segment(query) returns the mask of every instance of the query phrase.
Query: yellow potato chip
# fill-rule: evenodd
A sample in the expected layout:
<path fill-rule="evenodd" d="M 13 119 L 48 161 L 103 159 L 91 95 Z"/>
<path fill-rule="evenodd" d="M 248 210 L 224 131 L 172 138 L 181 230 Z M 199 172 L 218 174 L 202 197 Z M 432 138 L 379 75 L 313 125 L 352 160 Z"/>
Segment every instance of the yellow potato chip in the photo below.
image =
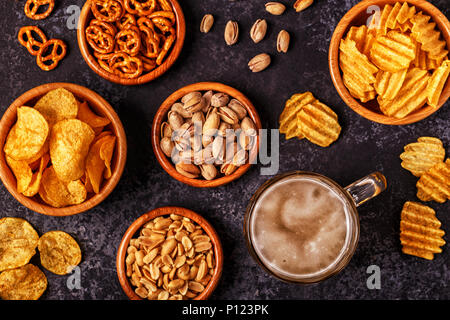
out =
<path fill-rule="evenodd" d="M 368 58 L 357 49 L 355 41 L 347 39 L 348 40 L 341 40 L 340 47 L 340 66 L 343 73 L 343 80 L 351 95 L 359 99 L 364 102 L 375 98 L 375 91 L 372 84 L 377 80 L 375 76 L 378 71 L 378 68 L 370 62 Z"/>
<path fill-rule="evenodd" d="M 410 8 L 407 2 L 403 2 L 403 4 L 400 9 L 397 15 L 396 19 L 399 24 L 404 24 L 408 22 L 411 18 L 413 18 L 416 12 L 416 10 L 415 6 L 411 6 Z"/>
<path fill-rule="evenodd" d="M 377 94 L 383 99 L 389 100 L 393 100 L 397 95 L 402 87 L 408 70 L 404 69 L 394 73 L 387 72 L 382 70 L 378 72 L 374 86 Z"/>
<path fill-rule="evenodd" d="M 298 126 L 301 132 L 309 141 L 322 147 L 326 147 L 338 139 L 341 129 L 337 119 L 337 116 L 329 107 L 319 101 L 306 105 L 302 109 L 297 115 Z"/>
<path fill-rule="evenodd" d="M 416 202 L 408 202 L 405 203 L 401 213 L 400 232 L 400 239 L 403 253 L 430 260 L 434 260 L 434 254 L 443 252 L 441 248 L 445 243 L 442 237 L 446 233 L 440 229 L 442 223 L 435 217 L 435 211 L 431 208 Z"/>
<path fill-rule="evenodd" d="M 37 233 L 31 225 L 26 220 L 19 218 L 6 217 L 0 219 L 0 272 L 5 270 L 12 269 L 23 266 L 29 262 L 32 256 L 36 253 L 35 249 L 37 246 L 39 237 Z"/>
<path fill-rule="evenodd" d="M 85 179 L 82 179 L 83 182 L 86 189 L 87 193 L 93 193 L 94 191 L 91 183 L 87 172 L 86 171 L 84 178 Z"/>
<path fill-rule="evenodd" d="M 96 115 L 89 107 L 86 101 L 82 103 L 79 103 L 78 113 L 77 118 L 82 121 L 89 125 L 89 126 L 95 130 L 97 128 L 102 128 L 109 124 L 110 120 L 106 118 Z"/>
<path fill-rule="evenodd" d="M 45 143 L 49 133 L 49 128 L 47 122 L 39 112 L 32 108 L 24 106 L 17 109 L 17 121 L 8 134 L 4 148 L 4 152 L 9 156 L 15 160 L 26 160 L 35 156 L 41 149 Z"/>
<path fill-rule="evenodd" d="M 438 105 L 439 99 L 450 72 L 450 61 L 447 60 L 442 63 L 442 65 L 435 70 L 432 75 L 429 81 L 428 85 L 426 89 L 427 95 L 427 100 L 429 105 L 436 108 Z"/>
<path fill-rule="evenodd" d="M 0 298 L 4 300 L 36 300 L 40 298 L 47 288 L 47 279 L 44 273 L 37 267 L 31 264 L 28 264 L 19 268 L 2 272 L 0 275 Z"/>
<path fill-rule="evenodd" d="M 392 10 L 392 6 L 388 4 L 386 5 L 385 5 L 383 9 L 379 15 L 374 15 L 369 26 L 369 29 L 375 32 L 377 36 L 380 35 L 385 35 L 387 32 L 387 21 L 390 14 Z"/>
<path fill-rule="evenodd" d="M 77 180 L 82 177 L 85 171 L 85 159 L 89 150 L 90 144 L 94 140 L 95 136 L 94 132 L 90 126 L 83 122 L 77 119 L 69 119 L 58 122 L 54 125 L 51 131 L 50 142 L 50 154 L 53 167 L 59 179 L 63 181 L 72 181 Z"/>
<path fill-rule="evenodd" d="M 110 136 L 102 145 L 100 151 L 100 156 L 103 161 L 104 161 L 106 168 L 104 172 L 104 178 L 107 179 L 111 178 L 112 175 L 111 164 L 112 157 L 114 153 L 115 145 L 116 141 L 116 137 L 112 136 Z"/>
<path fill-rule="evenodd" d="M 382 70 L 394 73 L 403 69 L 407 69 L 412 61 L 414 60 L 416 52 L 415 42 L 407 35 L 395 30 L 393 30 L 388 32 L 386 36 L 378 36 L 370 51 L 370 56 L 371 60 L 376 66 Z"/>
<path fill-rule="evenodd" d="M 290 139 L 294 137 L 303 138 L 297 125 L 297 115 L 300 111 L 303 106 L 317 100 L 314 97 L 311 92 L 302 93 L 294 94 L 290 99 L 286 101 L 285 107 L 279 119 L 280 128 L 279 126 L 280 133 L 286 134 L 286 140 Z"/>
<path fill-rule="evenodd" d="M 448 199 L 450 199 L 450 159 L 448 159 L 444 162 L 442 162 L 435 165 L 422 175 L 416 185 L 417 189 L 417 196 L 420 200 L 425 201 L 431 201 L 433 200 L 440 203 L 444 203 Z"/>
<path fill-rule="evenodd" d="M 415 40 L 422 44 L 422 50 L 428 52 L 431 59 L 439 60 L 444 58 L 448 54 L 448 50 L 446 48 L 446 42 L 440 39 L 441 35 L 440 31 L 436 30 L 436 23 L 430 21 L 431 17 L 420 12 L 411 19 L 412 24 L 411 35 Z"/>
<path fill-rule="evenodd" d="M 41 98 L 39 99 L 34 108 L 40 112 L 44 117 L 47 121 L 51 127 L 56 123 L 62 120 L 69 119 L 76 119 L 78 112 L 78 103 L 76 99 L 73 94 L 69 91 L 63 88 L 59 88 L 50 91 Z"/>
<path fill-rule="evenodd" d="M 397 18 L 401 8 L 400 2 L 396 2 L 395 4 L 390 11 L 386 19 L 386 23 L 385 24 L 386 28 L 393 29 L 395 29 L 397 25 Z"/>
<path fill-rule="evenodd" d="M 355 42 L 357 48 L 362 54 L 366 40 L 367 34 L 368 34 L 368 30 L 367 26 L 363 25 L 359 27 L 352 26 L 349 30 L 345 39 L 351 40 Z"/>
<path fill-rule="evenodd" d="M 49 147 L 48 138 L 47 140 L 44 144 L 44 145 L 41 149 L 36 155 L 29 159 L 25 160 L 30 166 L 30 167 L 33 171 L 37 169 L 39 167 L 41 158 L 46 154 L 49 152 Z"/>
<path fill-rule="evenodd" d="M 378 100 L 381 111 L 388 116 L 398 118 L 402 118 L 421 107 L 426 103 L 427 95 L 426 89 L 430 77 L 427 71 L 416 68 L 413 68 L 408 70 L 402 87 L 394 100 L 384 100 L 379 95 Z"/>
<path fill-rule="evenodd" d="M 29 165 L 26 161 L 22 160 L 23 161 L 18 161 L 13 159 L 8 156 L 6 156 L 6 161 L 8 165 L 11 169 L 13 173 L 16 178 L 17 186 L 17 190 L 19 193 L 23 193 L 29 186 L 32 180 L 33 174 L 31 169 Z"/>
<path fill-rule="evenodd" d="M 40 164 L 39 169 L 37 172 L 33 173 L 33 176 L 31 181 L 28 187 L 23 193 L 24 195 L 28 197 L 32 197 L 36 195 L 37 194 L 39 190 L 43 172 L 44 170 L 47 166 L 49 162 L 50 158 L 48 154 L 45 154 L 40 160 Z"/>
<path fill-rule="evenodd" d="M 445 155 L 445 150 L 442 141 L 433 137 L 419 137 L 418 142 L 410 143 L 404 147 L 404 152 L 399 156 L 402 160 L 401 166 L 405 169 L 411 172 L 415 176 L 419 177 L 436 164 L 443 162 Z"/>
<path fill-rule="evenodd" d="M 79 180 L 72 181 L 68 183 L 59 180 L 52 166 L 46 169 L 45 170 L 42 176 L 40 190 L 39 188 L 39 193 L 43 201 L 52 206 L 57 208 L 72 205 L 79 204 L 85 201 L 87 196 L 87 192 L 82 182 Z"/>
<path fill-rule="evenodd" d="M 50 231 L 41 236 L 39 240 L 38 247 L 41 263 L 44 268 L 58 275 L 64 275 L 70 273 L 76 265 L 77 266 L 81 261 L 81 250 L 77 242 L 67 233 L 60 231 Z"/>

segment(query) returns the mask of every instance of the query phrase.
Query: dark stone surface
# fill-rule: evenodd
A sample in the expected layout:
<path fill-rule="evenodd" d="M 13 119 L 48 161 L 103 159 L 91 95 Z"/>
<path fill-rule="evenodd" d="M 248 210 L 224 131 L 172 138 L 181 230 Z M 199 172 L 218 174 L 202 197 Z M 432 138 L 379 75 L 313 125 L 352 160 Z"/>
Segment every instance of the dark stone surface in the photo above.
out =
<path fill-rule="evenodd" d="M 66 10 L 71 5 L 83 6 L 84 0 L 59 0 L 51 17 L 35 23 L 23 14 L 23 1 L 0 1 L 0 22 L 1 38 L 0 64 L 2 79 L 0 91 L 0 109 L 2 113 L 17 96 L 40 84 L 59 81 L 73 82 L 94 90 L 110 102 L 122 119 L 128 139 L 128 160 L 124 174 L 116 189 L 101 205 L 83 214 L 62 218 L 44 216 L 30 211 L 18 203 L 1 184 L 0 189 L 1 216 L 22 217 L 30 221 L 40 234 L 57 229 L 70 233 L 79 241 L 83 252 L 81 290 L 70 290 L 66 286 L 67 277 L 53 275 L 44 269 L 50 283 L 43 299 L 125 299 L 116 275 L 115 255 L 123 233 L 138 216 L 154 208 L 169 205 L 184 206 L 200 213 L 214 225 L 221 237 L 225 253 L 225 267 L 222 279 L 212 298 L 219 299 L 450 299 L 450 251 L 447 244 L 432 262 L 401 254 L 399 239 L 400 212 L 404 201 L 415 200 L 415 177 L 401 168 L 399 156 L 404 145 L 426 134 L 442 138 L 448 152 L 450 139 L 448 103 L 431 117 L 416 124 L 404 126 L 387 126 L 371 122 L 357 115 L 345 105 L 334 89 L 328 72 L 327 51 L 333 30 L 340 19 L 357 1 L 317 0 L 313 6 L 299 15 L 290 6 L 293 1 L 281 1 L 290 5 L 284 16 L 274 17 L 265 12 L 263 1 L 180 0 L 187 20 L 187 35 L 185 45 L 179 60 L 165 75 L 151 83 L 136 87 L 126 87 L 110 83 L 96 75 L 82 59 L 76 42 L 76 30 L 67 29 L 66 23 L 70 15 Z M 277 120 L 285 102 L 292 93 L 310 91 L 336 111 L 343 127 L 340 139 L 329 148 L 320 148 L 306 141 L 280 139 L 280 172 L 298 169 L 317 172 L 328 176 L 344 186 L 377 169 L 387 175 L 389 190 L 360 208 L 361 234 L 359 245 L 348 267 L 336 276 L 320 284 L 305 286 L 283 283 L 265 274 L 251 258 L 247 251 L 242 232 L 244 211 L 251 196 L 268 177 L 260 175 L 260 165 L 256 165 L 240 179 L 224 187 L 202 190 L 183 185 L 167 175 L 156 161 L 149 138 L 152 119 L 160 103 L 173 91 L 185 85 L 200 81 L 218 81 L 235 87 L 247 95 L 257 108 L 265 128 L 278 128 Z M 55 71 L 43 72 L 37 67 L 34 59 L 17 41 L 17 31 L 23 25 L 39 25 L 49 37 L 62 38 L 69 46 L 69 54 Z M 274 61 L 267 70 L 253 75 L 247 68 L 248 59 L 261 52 L 269 52 Z M 237 45 L 228 48 L 223 41 L 223 30 L 228 19 L 238 20 L 242 35 Z M 270 27 L 266 39 L 257 45 L 250 41 L 248 34 L 253 22 L 259 18 L 266 18 Z M 277 54 L 275 47 L 277 32 L 283 28 L 287 29 L 293 37 L 289 52 L 285 55 Z M 381 268 L 381 290 L 367 290 L 367 267 L 374 264 Z M 449 202 L 442 205 L 431 203 L 446 232 L 450 233 Z M 212 13 L 217 20 L 210 34 L 200 34 L 198 27 L 204 13 Z M 446 0 L 431 1 L 448 16 L 450 10 Z"/>

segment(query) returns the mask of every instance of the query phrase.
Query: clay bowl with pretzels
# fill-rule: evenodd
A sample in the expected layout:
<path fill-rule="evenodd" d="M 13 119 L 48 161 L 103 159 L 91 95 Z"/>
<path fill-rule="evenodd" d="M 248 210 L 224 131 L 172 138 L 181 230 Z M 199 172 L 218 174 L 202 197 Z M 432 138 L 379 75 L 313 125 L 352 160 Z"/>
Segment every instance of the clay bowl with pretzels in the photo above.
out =
<path fill-rule="evenodd" d="M 99 95 L 89 89 L 75 84 L 67 83 L 49 83 L 34 88 L 24 93 L 20 96 L 8 107 L 0 121 L 0 178 L 6 188 L 16 200 L 26 207 L 33 211 L 46 215 L 55 216 L 68 216 L 84 212 L 96 206 L 106 199 L 114 189 L 118 183 L 125 167 L 127 150 L 127 145 L 125 133 L 121 122 L 118 116 L 110 104 Z M 5 143 L 10 130 L 17 121 L 17 108 L 24 106 L 34 106 L 37 101 L 48 92 L 59 88 L 63 88 L 71 92 L 79 102 L 86 101 L 90 109 L 98 115 L 106 118 L 111 121 L 105 128 L 113 133 L 116 138 L 114 153 L 111 160 L 111 177 L 103 182 L 98 193 L 89 193 L 85 201 L 80 204 L 59 208 L 53 207 L 47 204 L 41 199 L 39 194 L 32 197 L 27 197 L 18 191 L 16 178 L 7 163 L 4 148 Z"/>
<path fill-rule="evenodd" d="M 360 2 L 349 10 L 339 22 L 332 36 L 329 49 L 329 64 L 330 74 L 334 85 L 337 91 L 346 104 L 354 111 L 363 117 L 372 121 L 389 125 L 404 125 L 414 123 L 426 118 L 436 112 L 443 106 L 450 96 L 450 79 L 447 79 L 436 107 L 426 105 L 410 113 L 402 118 L 397 118 L 383 114 L 380 109 L 377 99 L 372 100 L 364 103 L 352 96 L 347 88 L 344 84 L 343 77 L 339 63 L 339 48 L 341 41 L 345 37 L 352 26 L 364 26 L 374 14 L 373 8 L 378 8 L 383 11 L 384 6 L 388 4 L 392 6 L 398 1 L 402 6 L 405 1 L 385 0 L 366 0 Z M 447 51 L 450 47 L 450 24 L 445 15 L 428 1 L 420 0 L 407 0 L 408 6 L 416 6 L 416 13 L 421 11 L 425 14 L 431 17 L 431 19 L 436 25 L 435 30 L 440 31 L 441 37 L 446 43 Z"/>
<path fill-rule="evenodd" d="M 80 15 L 77 36 L 80 50 L 84 59 L 91 69 L 106 80 L 123 85 L 139 85 L 152 81 L 166 72 L 175 62 L 179 56 L 184 43 L 186 29 L 184 15 L 180 6 L 176 0 L 94 0 L 85 2 Z"/>
<path fill-rule="evenodd" d="M 237 179 L 246 173 L 250 168 L 252 164 L 256 162 L 260 141 L 260 137 L 259 133 L 262 126 L 257 110 L 248 98 L 242 93 L 236 89 L 221 83 L 211 82 L 201 82 L 186 86 L 174 92 L 162 103 L 153 120 L 151 137 L 153 149 L 157 159 L 160 164 L 167 173 L 175 179 L 191 186 L 204 188 L 209 187 L 215 187 L 227 184 Z M 251 147 L 247 152 L 247 160 L 231 173 L 222 173 L 223 166 L 217 165 L 218 171 L 217 175 L 212 180 L 207 180 L 201 177 L 195 178 L 184 175 L 178 171 L 171 158 L 166 155 L 161 146 L 161 139 L 163 136 L 162 124 L 168 121 L 168 115 L 172 110 L 173 105 L 189 93 L 211 91 L 218 93 L 225 93 L 231 99 L 237 99 L 245 109 L 246 117 L 250 118 L 254 124 L 256 133 Z M 209 107 L 215 110 L 219 108 Z M 205 118 L 208 119 L 208 113 Z M 172 140 L 174 135 L 172 133 Z"/>
<path fill-rule="evenodd" d="M 116 259 L 116 266 L 118 278 L 124 292 L 131 300 L 154 299 L 162 298 L 166 294 L 165 299 L 180 298 L 184 299 L 205 300 L 209 298 L 217 286 L 222 275 L 224 256 L 220 238 L 211 224 L 199 214 L 191 210 L 180 207 L 161 207 L 144 214 L 134 221 L 126 231 L 119 246 Z M 167 259 L 169 255 L 161 259 L 164 244 L 159 244 L 158 253 L 149 264 L 146 264 L 146 256 L 142 259 L 134 259 L 133 263 L 127 265 L 130 253 L 136 257 L 136 246 L 142 246 L 134 243 L 142 232 L 143 228 L 156 219 L 173 217 L 173 215 L 177 215 L 175 223 L 165 227 L 169 229 L 168 233 L 175 233 L 175 238 L 178 243 L 171 253 L 171 259 Z M 198 238 L 188 231 L 188 225 L 183 225 L 187 222 L 193 223 L 203 231 L 202 238 L 206 234 L 210 240 L 213 260 L 207 263 L 209 272 L 200 280 L 192 272 L 196 269 L 197 276 L 201 268 L 190 256 L 189 250 L 184 250 L 186 242 L 177 236 L 177 232 L 188 232 L 195 248 Z M 180 287 L 180 292 L 169 283 L 173 280 L 180 282 L 179 275 L 183 268 L 190 270 L 189 279 L 185 278 L 189 285 L 187 292 Z M 161 270 L 160 275 L 147 271 L 152 268 L 151 263 L 160 265 Z M 148 256 L 153 249 L 144 244 L 141 250 Z M 197 252 L 193 255 L 203 257 L 208 256 L 208 251 Z M 140 289 L 131 284 L 135 278 L 139 282 Z M 199 290 L 195 288 L 199 282 L 203 283 Z M 165 261 L 170 262 L 162 267 Z M 188 221 L 181 220 L 181 216 Z M 132 242 L 134 248 L 129 247 Z M 170 291 L 170 298 L 166 293 Z M 145 234 L 150 230 L 148 227 Z M 184 260 L 183 264 L 178 262 Z M 160 276 L 162 281 L 158 281 Z"/>

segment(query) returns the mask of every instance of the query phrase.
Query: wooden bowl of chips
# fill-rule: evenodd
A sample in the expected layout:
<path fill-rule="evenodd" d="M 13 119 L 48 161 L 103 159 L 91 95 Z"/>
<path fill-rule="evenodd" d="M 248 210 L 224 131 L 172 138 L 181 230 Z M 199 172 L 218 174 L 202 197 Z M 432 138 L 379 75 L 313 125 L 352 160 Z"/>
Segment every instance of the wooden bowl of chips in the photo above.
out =
<path fill-rule="evenodd" d="M 130 273 L 135 273 L 138 267 L 141 271 L 141 278 L 148 278 L 147 281 L 140 282 L 148 285 L 148 281 L 158 283 L 158 281 L 152 280 L 152 274 L 143 271 L 145 266 L 140 266 L 135 262 L 136 266 L 129 265 L 127 268 L 127 257 L 129 253 L 130 241 L 136 239 L 143 227 L 156 218 L 160 217 L 168 218 L 174 215 L 188 219 L 195 224 L 200 227 L 204 234 L 208 236 L 212 245 L 208 252 L 212 251 L 213 262 L 210 266 L 209 280 L 205 284 L 201 292 L 196 292 L 194 297 L 190 298 L 185 295 L 184 298 L 196 300 L 205 300 L 209 298 L 217 286 L 221 277 L 223 266 L 223 251 L 220 239 L 214 228 L 200 215 L 188 209 L 180 207 L 162 207 L 153 210 L 141 216 L 131 224 L 125 233 L 119 246 L 116 261 L 117 274 L 121 285 L 126 295 L 132 300 L 141 300 L 145 297 L 141 297 L 135 292 L 137 287 L 132 285 L 130 280 L 131 278 Z M 177 262 L 176 257 L 183 255 L 182 251 L 179 255 L 178 244 L 175 248 L 174 261 Z M 183 265 L 189 264 L 192 268 L 195 264 L 188 261 L 189 257 Z M 196 253 L 200 256 L 207 256 L 206 251 Z M 169 263 L 172 268 L 177 268 L 175 262 L 173 265 Z M 158 291 L 165 291 L 165 288 L 159 288 Z M 150 263 L 157 260 L 157 255 Z M 160 274 L 163 276 L 163 272 L 168 270 L 162 270 Z M 181 226 L 180 231 L 186 231 Z M 181 241 L 177 240 L 179 244 L 183 246 Z M 162 249 L 157 249 L 159 255 Z M 195 246 L 196 240 L 192 239 Z M 149 294 L 151 289 L 146 289 Z M 154 294 L 156 299 L 159 294 Z M 193 279 L 188 282 L 197 281 Z M 194 291 L 192 288 L 188 290 Z M 146 287 L 142 284 L 141 287 Z M 176 274 L 173 278 L 177 277 Z"/>
<path fill-rule="evenodd" d="M 77 35 L 78 43 L 82 56 L 91 69 L 100 76 L 109 81 L 123 85 L 140 85 L 151 81 L 157 78 L 166 72 L 175 62 L 179 56 L 183 46 L 186 32 L 186 27 L 184 15 L 180 5 L 176 0 L 157 0 L 157 4 L 163 8 L 170 5 L 174 14 L 175 22 L 173 26 L 175 30 L 174 34 L 176 38 L 161 64 L 148 68 L 148 71 L 143 71 L 141 75 L 131 77 L 125 77 L 112 70 L 106 70 L 100 65 L 99 60 L 94 54 L 94 51 L 90 45 L 86 37 L 86 30 L 89 26 L 92 20 L 95 19 L 91 9 L 92 2 L 87 0 L 82 9 L 80 14 Z M 138 58 L 142 61 L 144 66 L 153 63 L 140 53 L 136 56 L 131 58 Z M 120 31 L 116 22 L 112 22 L 111 25 L 118 32 Z M 164 46 L 162 40 L 158 50 L 163 50 Z"/>
<path fill-rule="evenodd" d="M 171 94 L 162 104 L 158 110 L 153 120 L 151 138 L 154 152 L 159 163 L 168 174 L 177 180 L 191 186 L 205 188 L 221 186 L 229 183 L 237 179 L 247 172 L 256 161 L 259 148 L 260 138 L 259 133 L 262 128 L 261 120 L 256 109 L 249 99 L 242 93 L 236 89 L 221 83 L 213 82 L 199 82 L 181 88 Z M 228 94 L 227 95 L 231 98 L 238 100 L 246 110 L 247 115 L 253 122 L 257 133 L 254 145 L 248 152 L 248 160 L 237 168 L 234 172 L 228 175 L 218 174 L 213 180 L 208 180 L 201 178 L 191 178 L 184 175 L 177 171 L 175 166 L 171 159 L 164 153 L 161 147 L 161 127 L 163 122 L 167 121 L 168 114 L 174 104 L 187 94 L 196 91 L 210 91 Z"/>
<path fill-rule="evenodd" d="M 127 145 L 125 133 L 121 121 L 109 103 L 96 93 L 84 87 L 75 84 L 67 83 L 49 83 L 34 88 L 26 92 L 16 99 L 9 107 L 4 114 L 0 122 L 0 144 L 1 148 L 0 157 L 0 178 L 7 189 L 21 204 L 33 211 L 47 215 L 56 216 L 67 216 L 77 214 L 88 210 L 94 207 L 103 201 L 113 190 L 119 181 L 123 172 L 126 163 Z M 33 196 L 29 197 L 18 191 L 18 186 L 16 178 L 13 172 L 7 162 L 4 147 L 10 130 L 17 121 L 17 112 L 19 107 L 26 106 L 33 107 L 40 98 L 53 90 L 62 88 L 70 91 L 79 103 L 86 102 L 92 111 L 97 115 L 109 120 L 109 124 L 104 127 L 104 131 L 97 133 L 97 137 L 106 131 L 111 132 L 115 139 L 115 146 L 111 158 L 110 164 L 111 174 L 109 179 L 104 179 L 102 184 L 99 187 L 99 193 L 87 193 L 87 196 L 83 202 L 78 204 L 61 207 L 55 207 L 48 204 L 42 200 L 39 193 Z"/>
<path fill-rule="evenodd" d="M 346 104 L 358 114 L 372 121 L 384 124 L 393 125 L 403 125 L 413 123 L 426 118 L 438 110 L 443 106 L 450 96 L 450 78 L 446 81 L 439 99 L 436 99 L 436 106 L 432 107 L 427 103 L 403 117 L 388 116 L 380 110 L 380 105 L 377 98 L 366 102 L 362 102 L 354 97 L 344 83 L 342 71 L 340 65 L 340 48 L 341 40 L 346 37 L 351 27 L 356 27 L 368 25 L 371 15 L 376 17 L 377 11 L 382 15 L 384 6 L 389 5 L 394 6 L 397 1 L 401 6 L 406 1 L 384 0 L 366 0 L 360 2 L 347 12 L 336 27 L 330 43 L 329 52 L 329 62 L 330 74 L 334 85 L 339 94 Z M 428 1 L 420 0 L 407 0 L 408 6 L 415 6 L 416 13 L 420 12 L 431 17 L 431 21 L 436 23 L 435 31 L 440 31 L 441 35 L 440 40 L 446 42 L 446 50 L 450 49 L 450 24 L 446 16 Z M 429 75 L 432 75 L 433 70 L 429 70 Z M 413 59 L 411 66 L 415 63 Z M 379 21 L 383 21 L 382 16 Z"/>

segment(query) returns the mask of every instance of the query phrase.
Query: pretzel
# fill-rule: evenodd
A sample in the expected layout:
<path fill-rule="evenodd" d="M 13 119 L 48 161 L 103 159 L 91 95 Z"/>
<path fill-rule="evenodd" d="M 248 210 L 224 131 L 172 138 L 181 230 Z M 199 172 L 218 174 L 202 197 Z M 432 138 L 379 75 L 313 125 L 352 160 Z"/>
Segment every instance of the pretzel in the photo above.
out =
<path fill-rule="evenodd" d="M 156 68 L 156 61 L 147 57 L 142 55 L 138 55 L 137 57 L 142 60 L 143 66 L 143 70 L 148 72 L 149 71 L 154 70 L 152 69 Z"/>
<path fill-rule="evenodd" d="M 86 38 L 90 46 L 96 51 L 100 53 L 111 53 L 114 49 L 114 38 L 111 34 L 104 32 L 100 26 L 96 25 L 91 25 L 86 28 Z"/>
<path fill-rule="evenodd" d="M 28 0 L 25 4 L 24 11 L 26 16 L 31 19 L 36 20 L 41 20 L 46 18 L 50 15 L 53 10 L 55 6 L 55 1 L 53 0 Z M 48 5 L 48 7 L 44 12 L 39 14 L 37 13 L 40 7 L 47 5 Z"/>
<path fill-rule="evenodd" d="M 169 20 L 171 25 L 174 25 L 176 20 L 175 15 L 173 11 L 156 11 L 147 16 L 150 20 L 151 19 L 158 17 L 164 18 Z"/>
<path fill-rule="evenodd" d="M 137 25 L 136 19 L 133 15 L 129 13 L 125 13 L 117 22 L 116 20 L 116 26 L 120 29 L 125 29 L 127 26 L 132 25 Z"/>
<path fill-rule="evenodd" d="M 162 10 L 167 11 L 171 11 L 173 10 L 171 4 L 166 0 L 158 0 L 159 4 L 162 9 Z"/>
<path fill-rule="evenodd" d="M 108 72 L 113 73 L 114 73 L 112 69 L 109 64 L 109 62 L 114 53 L 102 54 L 103 53 L 94 52 L 94 56 L 98 59 L 98 62 L 101 67 Z"/>
<path fill-rule="evenodd" d="M 91 0 L 91 10 L 94 15 L 96 19 L 106 22 L 114 22 L 120 19 L 124 13 L 124 9 L 121 2 L 116 0 Z"/>
<path fill-rule="evenodd" d="M 170 21 L 165 18 L 159 16 L 152 19 L 151 19 L 155 26 L 159 29 L 164 33 L 167 32 L 173 34 L 171 33 L 175 33 L 175 31 Z"/>
<path fill-rule="evenodd" d="M 109 61 L 109 64 L 114 74 L 115 74 L 122 78 L 134 78 L 138 77 L 142 74 L 143 70 L 143 64 L 141 60 L 136 57 L 132 57 L 127 54 L 123 52 L 118 52 L 113 54 L 113 55 Z"/>
<path fill-rule="evenodd" d="M 28 51 L 31 55 L 36 56 L 39 50 L 42 46 L 47 40 L 47 38 L 41 29 L 36 26 L 23 26 L 19 31 L 18 36 L 18 40 L 22 45 L 26 47 Z M 33 38 L 33 32 L 38 35 L 39 39 Z M 23 37 L 26 36 L 26 39 Z"/>
<path fill-rule="evenodd" d="M 112 24 L 96 19 L 92 19 L 94 20 L 91 20 L 90 25 L 94 25 L 100 27 L 103 32 L 109 34 L 113 37 L 115 36 L 117 32 L 117 28 Z"/>
<path fill-rule="evenodd" d="M 142 54 L 143 55 L 148 58 L 157 58 L 158 55 L 160 50 L 159 46 L 160 44 L 159 38 L 154 31 L 150 28 L 144 25 L 141 25 L 140 28 L 141 32 L 142 44 L 141 50 Z"/>
<path fill-rule="evenodd" d="M 176 38 L 176 35 L 173 33 L 171 33 L 167 38 L 164 43 L 162 48 L 156 60 L 156 64 L 159 65 L 161 65 L 165 57 L 172 46 Z"/>
<path fill-rule="evenodd" d="M 47 71 L 53 70 L 58 65 L 59 61 L 65 57 L 67 50 L 67 46 L 62 40 L 58 39 L 50 39 L 42 45 L 38 52 L 37 59 L 37 64 L 42 70 Z M 52 45 L 53 47 L 50 53 L 51 54 L 47 54 L 48 48 L 50 48 Z M 51 64 L 47 64 L 48 61 Z"/>
<path fill-rule="evenodd" d="M 133 27 L 128 28 L 130 29 L 121 30 L 116 36 L 116 43 L 119 50 L 124 52 L 132 56 L 136 56 L 141 48 L 141 38 L 138 29 L 137 31 L 132 29 Z"/>
<path fill-rule="evenodd" d="M 131 13 L 132 14 L 136 14 L 142 16 L 146 16 L 150 14 L 155 11 L 156 5 L 156 0 L 124 0 L 124 6 L 127 12 Z"/>

